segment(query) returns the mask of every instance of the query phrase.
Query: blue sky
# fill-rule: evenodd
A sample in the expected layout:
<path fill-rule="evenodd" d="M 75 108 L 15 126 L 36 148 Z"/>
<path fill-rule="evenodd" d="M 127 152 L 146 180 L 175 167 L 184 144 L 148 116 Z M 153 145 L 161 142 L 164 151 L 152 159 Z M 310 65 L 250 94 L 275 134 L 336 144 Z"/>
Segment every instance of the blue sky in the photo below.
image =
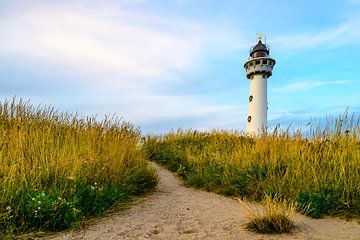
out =
<path fill-rule="evenodd" d="M 242 65 L 248 57 L 250 47 L 256 43 L 258 31 L 264 32 L 271 49 L 270 55 L 278 61 L 268 82 L 269 122 L 272 126 L 280 123 L 284 126 L 291 123 L 296 126 L 306 124 L 311 117 L 319 118 L 344 112 L 346 108 L 355 113 L 360 112 L 360 57 L 360 0 L 326 1 L 285 0 L 271 1 L 250 0 L 246 1 L 190 0 L 50 1 L 0 1 L 0 101 L 15 96 L 30 99 L 32 103 L 50 105 L 62 111 L 77 112 L 84 116 L 97 115 L 100 119 L 106 114 L 116 114 L 131 122 L 145 133 L 160 133 L 179 128 L 191 128 L 205 130 L 214 128 L 245 130 L 249 84 Z"/>

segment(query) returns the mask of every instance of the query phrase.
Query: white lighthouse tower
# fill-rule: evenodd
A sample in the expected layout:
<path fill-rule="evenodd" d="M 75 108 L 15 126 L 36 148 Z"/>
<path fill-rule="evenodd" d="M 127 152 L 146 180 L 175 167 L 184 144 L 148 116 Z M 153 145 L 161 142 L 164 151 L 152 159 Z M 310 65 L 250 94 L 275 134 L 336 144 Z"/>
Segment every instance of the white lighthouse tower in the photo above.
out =
<path fill-rule="evenodd" d="M 270 50 L 268 45 L 262 43 L 262 34 L 260 33 L 258 37 L 258 43 L 250 49 L 250 56 L 248 60 L 244 65 L 246 72 L 247 77 L 250 81 L 250 92 L 248 100 L 247 134 L 255 136 L 260 136 L 266 133 L 267 125 L 267 111 L 268 107 L 267 96 L 267 80 L 272 74 L 272 70 L 275 64 L 275 60 L 269 57 Z"/>

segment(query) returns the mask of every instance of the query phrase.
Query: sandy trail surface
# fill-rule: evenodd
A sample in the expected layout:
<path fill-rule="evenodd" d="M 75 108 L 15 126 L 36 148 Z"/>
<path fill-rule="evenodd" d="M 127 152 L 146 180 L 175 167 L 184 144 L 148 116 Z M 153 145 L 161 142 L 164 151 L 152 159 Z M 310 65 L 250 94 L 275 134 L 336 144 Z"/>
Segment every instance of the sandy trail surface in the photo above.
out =
<path fill-rule="evenodd" d="M 344 220 L 334 219 L 324 219 L 318 220 L 300 216 L 296 217 L 298 228 L 293 234 L 269 235 L 254 234 L 244 229 L 244 224 L 247 220 L 246 214 L 237 200 L 215 194 L 184 187 L 180 180 L 172 173 L 154 163 L 150 163 L 157 171 L 160 181 L 155 192 L 136 201 L 130 209 L 92 220 L 83 229 L 71 232 L 62 232 L 49 238 L 50 239 L 129 239 L 328 239 L 360 239 L 360 224 L 355 221 L 348 222 Z"/>

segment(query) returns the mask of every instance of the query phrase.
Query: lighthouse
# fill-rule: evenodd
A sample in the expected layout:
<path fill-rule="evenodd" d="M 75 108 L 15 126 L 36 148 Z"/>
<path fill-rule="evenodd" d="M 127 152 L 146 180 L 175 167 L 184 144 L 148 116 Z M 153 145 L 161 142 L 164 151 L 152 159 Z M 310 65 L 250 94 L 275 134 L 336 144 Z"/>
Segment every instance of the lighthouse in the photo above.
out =
<path fill-rule="evenodd" d="M 250 56 L 244 65 L 246 72 L 247 77 L 250 81 L 250 91 L 248 99 L 247 133 L 248 134 L 254 136 L 261 136 L 266 133 L 267 125 L 267 112 L 268 108 L 267 95 L 267 79 L 272 75 L 272 71 L 275 64 L 275 60 L 270 57 L 270 49 L 267 44 L 262 42 L 262 32 L 258 36 L 258 40 L 257 44 L 250 48 Z"/>

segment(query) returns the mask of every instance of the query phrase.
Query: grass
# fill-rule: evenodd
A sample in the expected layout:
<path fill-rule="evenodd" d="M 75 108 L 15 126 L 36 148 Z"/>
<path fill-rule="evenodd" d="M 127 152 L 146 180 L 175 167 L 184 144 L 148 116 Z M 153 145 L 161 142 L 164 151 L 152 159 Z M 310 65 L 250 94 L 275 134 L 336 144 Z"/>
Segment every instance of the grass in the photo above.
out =
<path fill-rule="evenodd" d="M 59 230 L 71 227 L 87 216 L 96 215 L 104 212 L 116 201 L 127 203 L 133 196 L 149 191 L 156 185 L 157 181 L 154 171 L 147 167 L 147 154 L 138 147 L 141 137 L 140 131 L 121 119 L 108 117 L 99 123 L 93 116 L 82 120 L 75 114 L 60 113 L 49 107 L 34 107 L 28 102 L 14 100 L 0 102 L 0 238 L 15 234 L 20 234 L 33 231 L 54 230 Z"/>
<path fill-rule="evenodd" d="M 157 181 L 154 171 L 148 168 L 146 163 L 148 159 L 158 162 L 182 177 L 187 185 L 226 195 L 236 196 L 250 200 L 265 201 L 266 214 L 252 216 L 247 228 L 262 232 L 285 232 L 293 227 L 287 206 L 296 206 L 297 211 L 305 211 L 308 215 L 317 218 L 325 215 L 360 216 L 360 123 L 346 113 L 336 119 L 328 118 L 326 126 L 310 122 L 307 132 L 274 129 L 272 133 L 260 138 L 252 138 L 238 132 L 221 131 L 201 132 L 192 130 L 172 132 L 162 136 L 148 137 L 142 142 L 140 131 L 121 119 L 108 117 L 100 122 L 93 117 L 82 119 L 75 114 L 60 113 L 49 107 L 34 107 L 28 102 L 14 100 L 0 103 L 0 238 L 37 231 L 60 230 L 75 226 L 80 221 L 86 217 L 102 213 L 116 202 L 126 203 L 134 196 L 148 191 L 156 185 Z"/>
<path fill-rule="evenodd" d="M 266 196 L 278 196 L 296 204 L 298 211 L 308 210 L 307 215 L 317 218 L 327 215 L 355 216 L 360 217 L 360 131 L 359 118 L 356 122 L 354 118 L 346 113 L 335 119 L 328 118 L 325 126 L 315 122 L 309 123 L 307 131 L 298 130 L 294 131 L 274 129 L 272 133 L 259 138 L 252 138 L 240 133 L 224 131 L 201 132 L 190 130 L 180 130 L 160 136 L 151 136 L 147 138 L 144 148 L 148 154 L 150 159 L 163 165 L 183 178 L 186 185 L 191 186 L 226 195 L 237 196 L 251 200 L 261 201 Z"/>
<path fill-rule="evenodd" d="M 279 234 L 284 233 L 291 233 L 296 227 L 294 219 L 296 208 L 294 204 L 290 204 L 285 200 L 278 197 L 271 196 L 265 196 L 262 202 L 262 206 L 255 206 L 250 204 L 246 202 L 240 201 L 241 204 L 246 211 L 248 218 L 251 220 L 245 224 L 246 229 L 258 233 L 262 233 L 269 234 L 275 233 Z"/>

